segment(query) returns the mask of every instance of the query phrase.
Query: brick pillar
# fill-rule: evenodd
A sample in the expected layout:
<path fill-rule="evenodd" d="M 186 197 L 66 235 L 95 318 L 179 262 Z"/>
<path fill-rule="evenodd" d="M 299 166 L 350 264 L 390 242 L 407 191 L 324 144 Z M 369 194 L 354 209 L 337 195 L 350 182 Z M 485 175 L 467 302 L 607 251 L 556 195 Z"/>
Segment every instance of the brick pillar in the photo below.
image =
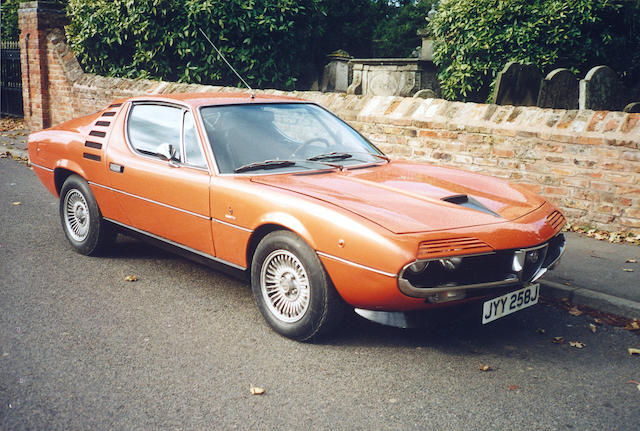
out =
<path fill-rule="evenodd" d="M 49 79 L 50 74 L 47 49 L 47 35 L 55 29 L 62 29 L 68 21 L 63 8 L 57 4 L 45 1 L 30 1 L 20 3 L 18 14 L 19 20 L 22 75 L 24 113 L 25 123 L 29 129 L 34 130 L 51 126 L 50 84 Z"/>

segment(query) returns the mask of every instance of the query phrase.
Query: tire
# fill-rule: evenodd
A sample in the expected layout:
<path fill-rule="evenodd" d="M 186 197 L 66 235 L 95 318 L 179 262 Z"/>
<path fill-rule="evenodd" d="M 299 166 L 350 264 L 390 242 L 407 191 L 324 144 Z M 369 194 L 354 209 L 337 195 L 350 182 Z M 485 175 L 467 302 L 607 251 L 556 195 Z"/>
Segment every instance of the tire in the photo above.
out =
<path fill-rule="evenodd" d="M 330 332 L 339 324 L 344 314 L 346 305 L 333 286 L 316 253 L 299 236 L 289 231 L 275 231 L 265 236 L 258 245 L 254 254 L 251 266 L 251 282 L 253 294 L 259 309 L 268 324 L 277 332 L 285 337 L 300 341 L 305 341 Z"/>
<path fill-rule="evenodd" d="M 84 255 L 94 255 L 102 251 L 115 240 L 116 233 L 112 226 L 103 220 L 100 210 L 88 184 L 84 179 L 76 175 L 71 175 L 65 181 L 60 191 L 59 211 L 63 230 L 68 240 L 75 251 Z"/>

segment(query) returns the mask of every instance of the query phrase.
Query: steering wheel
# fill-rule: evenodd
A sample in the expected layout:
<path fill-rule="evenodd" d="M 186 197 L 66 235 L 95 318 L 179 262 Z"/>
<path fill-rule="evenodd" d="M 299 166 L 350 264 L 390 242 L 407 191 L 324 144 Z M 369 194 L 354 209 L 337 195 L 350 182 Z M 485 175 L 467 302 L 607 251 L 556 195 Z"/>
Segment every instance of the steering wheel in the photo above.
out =
<path fill-rule="evenodd" d="M 309 139 L 305 141 L 301 144 L 292 152 L 290 156 L 291 158 L 295 158 L 298 152 L 303 148 L 309 145 L 309 146 L 315 143 L 319 143 L 319 144 L 323 145 L 324 149 L 329 149 L 330 145 L 329 141 L 325 138 L 319 137 L 315 137 Z"/>

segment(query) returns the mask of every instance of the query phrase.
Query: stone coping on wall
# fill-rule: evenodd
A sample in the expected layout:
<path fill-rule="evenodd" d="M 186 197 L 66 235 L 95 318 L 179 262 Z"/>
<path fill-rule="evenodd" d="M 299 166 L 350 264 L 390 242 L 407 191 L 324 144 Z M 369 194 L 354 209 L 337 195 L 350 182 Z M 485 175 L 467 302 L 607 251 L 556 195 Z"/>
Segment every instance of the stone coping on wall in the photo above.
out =
<path fill-rule="evenodd" d="M 290 96 L 318 103 L 341 117 L 392 157 L 424 161 L 486 173 L 520 183 L 546 196 L 559 206 L 573 223 L 610 230 L 640 233 L 640 114 L 602 111 L 544 109 L 536 107 L 520 107 L 446 101 L 441 99 L 423 99 L 377 96 L 362 96 L 304 91 L 256 90 L 257 94 Z M 75 98 L 100 96 L 94 105 L 84 104 L 88 111 L 100 109 L 114 99 L 147 94 L 165 94 L 181 92 L 214 92 L 225 91 L 249 93 L 247 89 L 142 80 L 132 80 L 86 75 L 73 84 Z"/>

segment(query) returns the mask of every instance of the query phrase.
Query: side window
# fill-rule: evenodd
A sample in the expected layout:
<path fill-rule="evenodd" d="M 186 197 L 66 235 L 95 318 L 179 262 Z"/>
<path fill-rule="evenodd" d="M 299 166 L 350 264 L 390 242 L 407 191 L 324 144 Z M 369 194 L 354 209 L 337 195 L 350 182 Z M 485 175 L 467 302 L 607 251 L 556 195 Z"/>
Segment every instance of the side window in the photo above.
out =
<path fill-rule="evenodd" d="M 176 158 L 180 159 L 180 150 L 182 122 L 182 109 L 168 106 L 147 104 L 141 104 L 133 106 L 128 119 L 128 133 L 130 142 L 134 149 L 144 154 L 156 156 L 159 145 L 166 144 L 171 144 L 176 150 Z"/>
<path fill-rule="evenodd" d="M 184 117 L 184 127 L 183 134 L 185 154 L 185 163 L 200 167 L 206 167 L 205 159 L 202 153 L 201 147 L 198 139 L 193 116 L 190 111 L 186 111 Z"/>

